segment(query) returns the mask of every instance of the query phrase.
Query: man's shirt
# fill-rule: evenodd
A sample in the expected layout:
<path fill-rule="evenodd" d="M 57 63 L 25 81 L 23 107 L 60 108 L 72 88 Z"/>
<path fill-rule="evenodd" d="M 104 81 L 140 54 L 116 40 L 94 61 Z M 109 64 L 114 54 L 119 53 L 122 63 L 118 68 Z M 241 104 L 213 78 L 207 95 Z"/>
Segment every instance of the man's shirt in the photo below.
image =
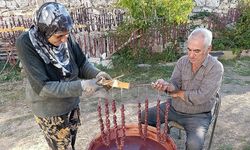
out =
<path fill-rule="evenodd" d="M 172 105 L 176 111 L 184 113 L 189 113 L 191 114 L 207 112 L 211 111 L 216 99 L 216 94 L 221 86 L 222 78 L 224 72 L 223 65 L 215 58 L 210 55 L 209 54 L 204 61 L 199 69 L 194 73 L 192 71 L 192 65 L 189 60 L 188 56 L 184 56 L 179 59 L 172 74 L 170 81 L 175 86 L 175 90 L 181 90 L 185 91 L 184 101 L 180 99 L 176 99 L 172 100 Z"/>

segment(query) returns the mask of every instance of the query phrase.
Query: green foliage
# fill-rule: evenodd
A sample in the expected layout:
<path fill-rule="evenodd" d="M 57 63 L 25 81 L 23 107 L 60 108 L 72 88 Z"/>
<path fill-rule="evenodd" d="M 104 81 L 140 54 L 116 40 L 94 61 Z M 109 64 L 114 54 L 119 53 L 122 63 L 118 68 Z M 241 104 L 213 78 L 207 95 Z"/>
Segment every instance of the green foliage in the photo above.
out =
<path fill-rule="evenodd" d="M 240 1 L 238 8 L 241 14 L 239 18 L 235 24 L 231 25 L 231 27 L 228 27 L 223 30 L 216 31 L 217 35 L 217 36 L 214 40 L 213 45 L 213 49 L 216 50 L 232 50 L 234 54 L 239 55 L 242 51 L 244 49 L 250 49 L 250 0 L 244 0 Z"/>
<path fill-rule="evenodd" d="M 250 150 L 250 143 L 247 143 L 243 146 L 243 150 Z"/>
<path fill-rule="evenodd" d="M 171 62 L 176 60 L 181 56 L 173 49 L 175 48 L 170 46 L 163 51 L 164 52 L 159 53 L 155 53 L 151 52 L 147 49 L 143 48 L 139 49 L 131 49 L 127 47 L 121 50 L 115 54 L 112 58 L 112 61 L 115 68 L 117 64 L 119 68 L 121 64 L 125 66 L 125 68 L 130 68 L 134 66 L 136 64 L 154 64 Z"/>
<path fill-rule="evenodd" d="M 234 42 L 233 41 L 234 36 L 233 35 L 232 33 L 233 31 L 229 29 L 226 30 L 228 31 L 219 31 L 219 33 L 217 33 L 217 37 L 215 39 L 214 37 L 213 44 L 213 50 L 230 50 L 236 46 Z"/>
<path fill-rule="evenodd" d="M 149 60 L 148 59 L 148 63 L 164 63 L 176 61 L 179 57 L 180 58 L 181 55 L 175 51 L 173 47 L 170 47 L 166 48 L 163 52 L 159 53 L 153 53 Z"/>
<path fill-rule="evenodd" d="M 3 72 L 0 75 L 0 82 L 3 83 L 1 82 L 14 81 L 20 80 L 22 79 L 21 75 L 21 71 L 20 68 L 17 67 L 17 64 L 16 66 L 12 66 L 9 64 L 8 63 L 4 69 L 5 63 L 6 62 L 1 62 L 0 60 L 0 66 L 1 70 L 4 68 Z"/>
<path fill-rule="evenodd" d="M 112 59 L 112 63 L 114 68 L 115 68 L 122 73 L 123 72 L 125 73 L 134 70 L 135 66 L 135 60 L 133 56 L 133 53 L 131 49 L 126 49 L 125 47 L 125 49 L 120 51 L 113 56 Z"/>
<path fill-rule="evenodd" d="M 224 144 L 220 146 L 219 149 L 220 150 L 233 150 L 233 146 L 231 145 L 224 145 Z"/>
<path fill-rule="evenodd" d="M 192 16 L 190 16 L 190 20 L 205 19 L 203 18 L 208 17 L 212 15 L 212 13 L 207 11 L 202 11 L 197 13 Z"/>
<path fill-rule="evenodd" d="M 136 28 L 142 28 L 144 29 L 163 21 L 164 22 L 170 24 L 187 22 L 188 20 L 188 16 L 191 12 L 193 8 L 194 4 L 192 0 L 174 0 L 176 1 L 170 0 L 119 0 L 117 4 L 120 7 L 127 10 L 128 14 L 128 20 L 126 20 Z"/>
<path fill-rule="evenodd" d="M 241 53 L 242 49 L 249 49 L 250 47 L 250 4 L 249 0 L 242 0 L 244 1 L 241 1 L 239 8 L 240 6 L 241 15 L 237 23 L 236 24 L 236 29 L 234 33 L 235 33 L 234 37 L 234 41 L 236 46 L 236 48 L 240 48 L 241 49 L 236 49 L 233 51 L 236 55 L 237 54 Z"/>
<path fill-rule="evenodd" d="M 118 27 L 117 31 L 117 35 L 115 35 L 119 37 L 118 45 L 123 45 L 130 42 L 138 42 L 136 38 L 148 39 L 148 42 L 155 40 L 155 39 L 152 40 L 152 34 L 159 32 L 161 35 L 159 36 L 165 37 L 171 34 L 166 35 L 161 29 L 169 29 L 169 28 L 188 21 L 188 16 L 191 12 L 193 8 L 194 4 L 193 0 L 174 0 L 176 1 L 168 0 L 117 0 L 117 6 L 122 9 L 125 9 L 127 13 L 127 16 L 124 22 Z M 126 48 L 123 50 L 129 52 L 122 52 L 123 54 L 120 53 L 119 55 L 126 55 L 122 57 L 118 57 L 118 59 L 113 61 L 119 64 L 123 63 L 122 64 L 128 68 L 133 68 L 131 64 L 146 63 L 153 63 L 157 62 L 156 59 L 164 62 L 171 61 L 175 60 L 177 55 L 171 48 L 166 49 L 163 54 L 157 54 L 150 51 L 154 43 L 146 49 L 140 48 L 140 45 L 133 49 Z M 177 41 L 170 41 L 172 37 L 168 37 L 169 41 L 174 43 Z M 150 58 L 152 55 L 156 55 L 152 58 L 156 58 L 155 60 Z M 137 36 L 132 39 L 131 35 Z M 116 55 L 115 57 L 112 59 L 116 59 Z"/>

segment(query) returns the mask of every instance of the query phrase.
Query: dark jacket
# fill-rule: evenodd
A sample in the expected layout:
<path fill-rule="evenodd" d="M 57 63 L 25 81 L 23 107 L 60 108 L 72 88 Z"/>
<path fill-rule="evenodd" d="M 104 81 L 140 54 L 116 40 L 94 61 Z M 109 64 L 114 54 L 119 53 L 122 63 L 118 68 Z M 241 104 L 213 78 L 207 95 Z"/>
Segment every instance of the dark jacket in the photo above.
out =
<path fill-rule="evenodd" d="M 74 40 L 70 35 L 68 41 L 68 45 L 70 56 L 70 66 L 72 71 L 71 75 L 66 78 L 62 76 L 60 71 L 56 67 L 51 64 L 46 64 L 36 51 L 29 38 L 28 32 L 23 32 L 16 41 L 16 47 L 18 52 L 18 56 L 22 64 L 27 75 L 28 81 L 26 87 L 26 98 L 31 104 L 32 110 L 36 116 L 43 117 L 56 116 L 68 113 L 79 105 L 79 96 L 81 96 L 83 92 L 81 85 L 81 79 L 88 79 L 95 78 L 100 71 L 91 65 L 86 58 L 78 44 Z"/>

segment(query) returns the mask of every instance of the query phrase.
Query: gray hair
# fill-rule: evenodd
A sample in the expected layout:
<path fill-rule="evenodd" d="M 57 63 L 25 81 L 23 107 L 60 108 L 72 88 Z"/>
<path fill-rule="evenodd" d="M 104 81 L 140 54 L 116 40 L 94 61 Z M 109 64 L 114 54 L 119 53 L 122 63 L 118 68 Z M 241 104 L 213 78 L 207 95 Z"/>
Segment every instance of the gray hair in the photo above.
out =
<path fill-rule="evenodd" d="M 204 39 L 204 47 L 207 49 L 210 45 L 211 47 L 212 41 L 212 37 L 213 39 L 212 34 L 213 33 L 209 30 L 205 28 L 196 28 L 196 29 L 192 31 L 190 35 L 188 36 L 188 40 L 192 38 L 202 36 Z"/>

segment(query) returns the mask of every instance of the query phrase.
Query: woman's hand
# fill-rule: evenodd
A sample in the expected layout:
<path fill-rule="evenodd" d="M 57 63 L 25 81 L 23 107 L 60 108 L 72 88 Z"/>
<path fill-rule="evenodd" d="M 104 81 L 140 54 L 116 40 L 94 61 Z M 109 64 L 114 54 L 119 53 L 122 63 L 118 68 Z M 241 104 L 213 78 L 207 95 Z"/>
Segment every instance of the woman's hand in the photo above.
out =
<path fill-rule="evenodd" d="M 100 87 L 97 83 L 98 80 L 96 79 L 92 79 L 88 80 L 82 80 L 81 82 L 82 88 L 84 92 L 91 93 L 95 92 L 101 88 L 103 87 L 101 85 Z"/>

